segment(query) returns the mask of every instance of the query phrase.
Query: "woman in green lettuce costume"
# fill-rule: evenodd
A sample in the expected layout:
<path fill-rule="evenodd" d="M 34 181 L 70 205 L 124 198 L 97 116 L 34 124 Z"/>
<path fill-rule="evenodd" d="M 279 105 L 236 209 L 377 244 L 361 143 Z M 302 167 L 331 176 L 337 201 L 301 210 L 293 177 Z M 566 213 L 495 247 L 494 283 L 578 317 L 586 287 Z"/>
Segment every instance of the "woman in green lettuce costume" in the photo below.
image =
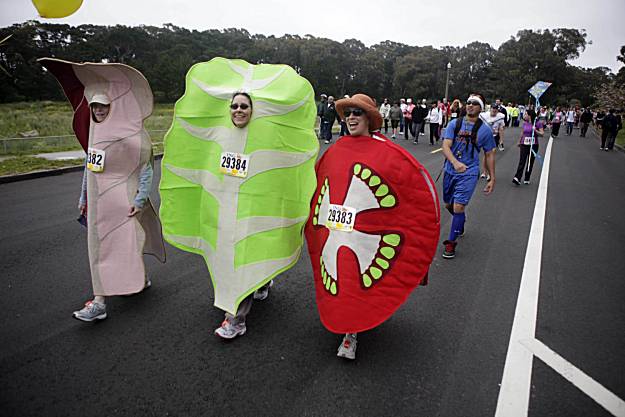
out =
<path fill-rule="evenodd" d="M 254 292 L 257 298 L 264 298 L 273 278 L 297 263 L 303 244 L 302 229 L 308 217 L 310 200 L 316 187 L 314 165 L 319 146 L 314 130 L 316 111 L 311 84 L 286 65 L 252 65 L 244 61 L 216 58 L 208 62 L 194 65 L 187 74 L 185 95 L 176 103 L 173 124 L 165 138 L 165 150 L 160 188 L 161 198 L 160 212 L 165 239 L 178 248 L 202 255 L 206 261 L 215 291 L 215 305 L 226 312 L 225 320 L 215 333 L 223 338 L 233 338 L 246 332 L 245 318 L 251 307 Z"/>

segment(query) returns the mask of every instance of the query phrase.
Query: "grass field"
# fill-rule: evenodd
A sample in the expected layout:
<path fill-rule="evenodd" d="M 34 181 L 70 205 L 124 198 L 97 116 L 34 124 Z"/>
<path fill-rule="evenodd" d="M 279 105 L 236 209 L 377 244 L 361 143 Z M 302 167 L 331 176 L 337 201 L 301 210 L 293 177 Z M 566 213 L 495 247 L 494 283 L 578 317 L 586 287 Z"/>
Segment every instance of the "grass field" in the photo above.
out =
<path fill-rule="evenodd" d="M 83 158 L 57 161 L 51 161 L 43 158 L 39 158 L 28 156 L 16 156 L 0 161 L 0 176 L 12 175 L 50 169 L 81 165 L 85 162 Z"/>
<path fill-rule="evenodd" d="M 68 102 L 57 102 L 43 101 L 41 102 L 33 102 L 0 104 L 0 151 L 0 155 L 24 155 L 80 149 L 78 142 L 73 135 L 72 126 L 73 111 Z M 153 113 L 146 121 L 145 126 L 149 133 L 153 142 L 162 142 L 164 136 L 171 123 L 173 116 L 173 104 L 156 104 Z M 22 132 L 37 131 L 37 138 L 19 138 Z M 17 140 L 2 141 L 3 138 L 18 138 Z"/>

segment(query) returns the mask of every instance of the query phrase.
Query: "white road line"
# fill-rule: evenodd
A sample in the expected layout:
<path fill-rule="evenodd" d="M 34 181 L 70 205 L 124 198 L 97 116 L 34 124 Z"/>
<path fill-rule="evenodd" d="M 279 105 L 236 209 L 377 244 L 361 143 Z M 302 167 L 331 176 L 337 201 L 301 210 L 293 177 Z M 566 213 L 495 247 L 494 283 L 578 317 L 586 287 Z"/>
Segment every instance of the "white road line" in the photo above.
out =
<path fill-rule="evenodd" d="M 613 415 L 619 417 L 625 417 L 625 402 L 566 360 L 539 341 L 534 339 L 519 341 L 535 355 L 557 372 Z"/>
<path fill-rule="evenodd" d="M 519 292 L 516 307 L 496 411 L 495 417 L 526 417 L 528 413 L 533 354 L 520 343 L 521 340 L 534 339 L 535 333 L 540 276 L 544 225 L 549 177 L 550 161 L 553 139 L 550 137 L 545 154 L 528 242 Z"/>
<path fill-rule="evenodd" d="M 439 148 L 430 152 L 432 154 L 442 151 L 442 148 Z"/>

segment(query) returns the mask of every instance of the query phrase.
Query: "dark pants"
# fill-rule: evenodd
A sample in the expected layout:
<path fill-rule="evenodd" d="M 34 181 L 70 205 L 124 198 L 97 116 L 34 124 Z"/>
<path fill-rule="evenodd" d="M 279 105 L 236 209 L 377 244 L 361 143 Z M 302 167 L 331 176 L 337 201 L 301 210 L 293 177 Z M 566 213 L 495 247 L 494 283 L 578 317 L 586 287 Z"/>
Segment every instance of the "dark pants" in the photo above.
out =
<path fill-rule="evenodd" d="M 532 170 L 534 165 L 535 157 L 533 153 L 531 152 L 530 147 L 537 153 L 539 148 L 538 142 L 533 145 L 520 145 L 520 156 L 518 165 L 515 177 L 520 180 L 522 176 L 525 169 L 525 181 L 529 181 Z M 529 166 L 526 170 L 526 168 L 528 157 L 529 157 Z"/>
<path fill-rule="evenodd" d="M 562 123 L 552 123 L 552 133 L 551 131 L 552 136 L 556 137 L 558 136 L 561 124 Z"/>
<path fill-rule="evenodd" d="M 385 134 L 388 133 L 389 123 L 389 119 L 384 119 L 384 130 Z"/>
<path fill-rule="evenodd" d="M 404 118 L 404 127 L 405 139 L 408 140 L 412 131 L 412 119 Z"/>
<path fill-rule="evenodd" d="M 435 136 L 437 143 L 440 137 L 439 134 L 439 124 L 437 123 L 430 123 L 429 127 L 430 131 L 430 144 L 434 145 L 434 138 Z"/>
<path fill-rule="evenodd" d="M 420 133 L 423 123 L 424 122 L 413 122 L 413 126 L 414 142 L 417 143 L 418 143 L 419 131 Z"/>
<path fill-rule="evenodd" d="M 573 122 L 568 122 L 567 120 L 566 125 L 567 123 L 566 130 L 567 135 L 571 135 L 573 130 Z"/>
<path fill-rule="evenodd" d="M 616 132 L 608 131 L 606 149 L 612 150 L 614 146 L 616 136 Z"/>
<path fill-rule="evenodd" d="M 606 146 L 606 142 L 610 133 L 608 129 L 603 128 L 602 130 L 601 139 L 601 147 L 603 150 Z"/>
<path fill-rule="evenodd" d="M 584 122 L 582 123 L 581 132 L 581 136 L 584 137 L 585 137 L 589 126 L 589 122 Z"/>
<path fill-rule="evenodd" d="M 330 141 L 332 138 L 332 128 L 333 122 L 326 121 L 322 120 L 321 123 L 320 127 L 321 135 L 321 139 L 328 140 Z"/>
<path fill-rule="evenodd" d="M 349 133 L 346 122 L 342 121 L 341 120 L 340 127 L 340 135 L 338 136 L 342 136 L 349 135 Z"/>

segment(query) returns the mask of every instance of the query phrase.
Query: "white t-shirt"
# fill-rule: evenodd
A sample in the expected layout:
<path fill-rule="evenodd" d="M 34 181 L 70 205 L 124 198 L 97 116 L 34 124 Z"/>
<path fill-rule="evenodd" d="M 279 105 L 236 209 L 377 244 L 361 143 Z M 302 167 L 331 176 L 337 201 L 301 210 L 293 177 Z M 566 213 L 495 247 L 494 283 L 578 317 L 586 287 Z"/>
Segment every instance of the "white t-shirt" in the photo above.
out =
<path fill-rule="evenodd" d="M 480 118 L 487 124 L 491 127 L 494 136 L 499 134 L 499 131 L 501 127 L 505 126 L 505 117 L 502 113 L 498 113 L 494 116 L 490 115 L 490 111 L 480 113 Z"/>
<path fill-rule="evenodd" d="M 574 122 L 575 118 L 575 112 L 571 110 L 569 111 L 568 111 L 566 115 L 567 119 L 567 122 Z"/>
<path fill-rule="evenodd" d="M 431 123 L 440 123 L 442 118 L 442 116 L 440 110 L 441 109 L 435 108 L 434 109 L 430 109 L 428 116 L 430 124 Z"/>

